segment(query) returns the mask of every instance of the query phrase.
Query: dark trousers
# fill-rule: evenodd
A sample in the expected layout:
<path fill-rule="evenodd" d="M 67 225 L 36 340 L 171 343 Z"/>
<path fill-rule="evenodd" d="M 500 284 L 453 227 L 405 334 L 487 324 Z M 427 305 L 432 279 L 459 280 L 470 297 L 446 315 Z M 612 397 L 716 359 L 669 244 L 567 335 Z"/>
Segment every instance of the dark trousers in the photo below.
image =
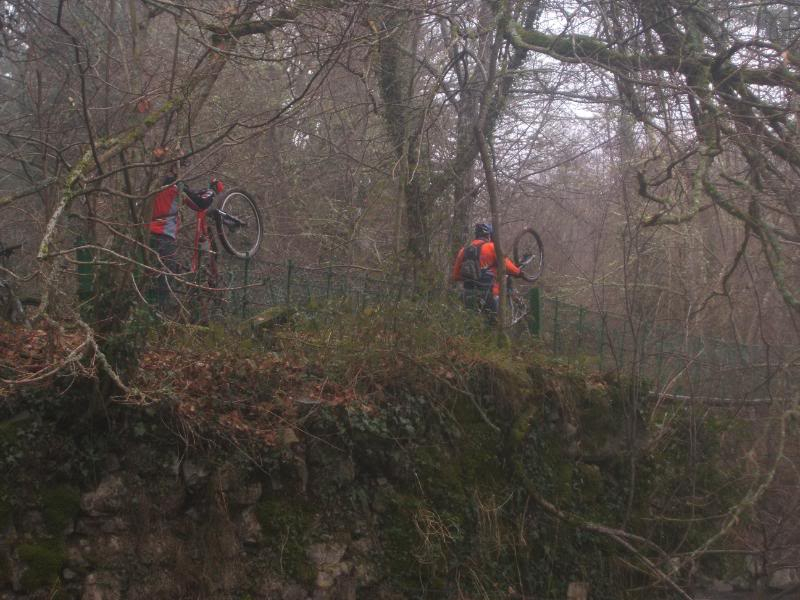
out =
<path fill-rule="evenodd" d="M 154 266 L 160 270 L 175 273 L 179 272 L 179 265 L 177 259 L 177 241 L 173 238 L 169 236 L 161 234 L 151 234 L 150 241 L 150 247 L 158 256 L 158 262 Z M 159 305 L 163 306 L 168 302 L 169 294 L 169 286 L 166 274 L 158 274 L 156 278 L 155 287 L 155 300 Z"/>
<path fill-rule="evenodd" d="M 492 286 L 487 287 L 481 286 L 469 286 L 465 285 L 463 292 L 463 299 L 466 309 L 473 310 L 480 312 L 484 312 L 490 315 L 496 315 L 497 311 L 497 300 L 494 295 L 492 290 Z"/>

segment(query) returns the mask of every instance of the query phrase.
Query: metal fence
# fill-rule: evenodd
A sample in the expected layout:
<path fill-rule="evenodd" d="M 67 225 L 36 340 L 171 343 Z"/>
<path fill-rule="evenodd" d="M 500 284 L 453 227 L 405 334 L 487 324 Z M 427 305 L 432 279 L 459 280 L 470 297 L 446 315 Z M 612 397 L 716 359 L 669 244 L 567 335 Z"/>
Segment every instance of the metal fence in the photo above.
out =
<path fill-rule="evenodd" d="M 420 296 L 422 292 L 409 282 L 387 276 L 379 276 L 373 271 L 349 267 L 315 267 L 299 266 L 290 261 L 284 263 L 251 260 L 242 262 L 240 268 L 228 271 L 226 286 L 231 289 L 227 299 L 229 308 L 234 315 L 245 317 L 271 306 L 290 304 L 300 304 L 334 300 L 347 304 L 357 309 L 371 303 L 402 300 Z"/>
<path fill-rule="evenodd" d="M 776 367 L 784 361 L 787 348 L 746 345 L 690 332 L 679 322 L 635 320 L 610 312 L 596 311 L 552 297 L 545 297 L 535 288 L 528 292 L 532 310 L 522 329 L 526 330 L 534 344 L 569 362 L 583 364 L 602 371 L 614 370 L 647 380 L 653 389 L 697 397 L 714 397 L 759 398 L 769 394 L 786 393 L 787 375 Z M 430 301 L 436 293 L 413 282 L 354 267 L 300 266 L 292 262 L 280 263 L 252 259 L 225 264 L 222 270 L 226 275 L 225 312 L 238 318 L 245 318 L 272 306 L 333 301 L 356 310 L 371 304 L 414 299 L 421 302 Z"/>
<path fill-rule="evenodd" d="M 750 399 L 787 394 L 793 379 L 784 367 L 792 348 L 783 346 L 749 345 L 691 331 L 681 322 L 664 320 L 656 321 L 593 310 L 555 298 L 544 297 L 539 300 L 540 312 L 534 315 L 533 329 L 552 353 L 574 362 L 591 364 L 600 370 L 614 370 L 648 380 L 653 389 L 677 395 L 715 399 L 733 398 Z M 531 304 L 536 307 L 537 293 L 533 290 Z"/>

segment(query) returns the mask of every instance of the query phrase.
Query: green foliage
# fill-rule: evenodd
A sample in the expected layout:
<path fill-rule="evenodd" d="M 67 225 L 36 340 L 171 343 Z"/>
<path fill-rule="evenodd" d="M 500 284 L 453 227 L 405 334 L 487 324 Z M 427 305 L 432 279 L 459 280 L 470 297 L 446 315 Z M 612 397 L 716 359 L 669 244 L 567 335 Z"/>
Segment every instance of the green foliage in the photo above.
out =
<path fill-rule="evenodd" d="M 412 585 L 419 581 L 421 566 L 416 557 L 416 552 L 419 541 L 419 537 L 414 525 L 414 516 L 421 505 L 419 500 L 412 495 L 403 495 L 387 489 L 380 492 L 384 495 L 380 518 L 380 532 L 383 548 L 383 563 L 386 574 L 397 581 L 402 585 Z"/>
<path fill-rule="evenodd" d="M 64 531 L 75 519 L 80 509 L 80 491 L 71 485 L 58 485 L 43 492 L 42 497 L 43 513 L 49 532 L 54 535 L 61 535 Z"/>
<path fill-rule="evenodd" d="M 11 558 L 5 550 L 0 550 L 0 589 L 5 588 L 10 588 L 13 584 L 13 571 Z"/>
<path fill-rule="evenodd" d="M 92 266 L 88 273 L 81 276 L 80 290 L 83 295 L 81 309 L 82 318 L 93 327 L 101 349 L 114 369 L 123 376 L 127 376 L 134 372 L 150 331 L 159 323 L 157 317 L 148 307 L 137 302 L 138 291 L 132 290 L 131 275 L 129 271 L 101 263 Z"/>
<path fill-rule="evenodd" d="M 0 533 L 6 529 L 12 524 L 13 518 L 13 508 L 8 495 L 4 488 L 0 485 Z"/>
<path fill-rule="evenodd" d="M 315 575 L 313 567 L 308 560 L 305 549 L 310 541 L 313 530 L 313 512 L 304 499 L 296 496 L 290 497 L 269 497 L 261 500 L 256 507 L 256 515 L 268 544 L 278 551 L 279 569 L 282 574 L 296 581 L 307 583 L 313 582 Z"/>
<path fill-rule="evenodd" d="M 666 548 L 686 550 L 693 549 L 702 544 L 716 523 L 713 519 L 707 524 L 697 524 L 698 513 L 714 516 L 725 514 L 729 508 L 739 501 L 741 494 L 741 485 L 731 485 L 728 474 L 720 468 L 721 445 L 720 437 L 729 427 L 725 420 L 709 415 L 705 417 L 700 427 L 684 411 L 674 410 L 664 413 L 663 418 L 669 422 L 670 435 L 664 436 L 660 443 L 648 449 L 639 462 L 639 486 L 643 500 L 637 508 L 637 517 L 655 525 L 652 535 L 655 542 Z M 722 576 L 728 565 L 718 556 L 703 558 L 705 572 Z"/>
<path fill-rule="evenodd" d="M 0 444 L 12 444 L 16 437 L 18 429 L 18 423 L 13 420 L 8 420 L 6 421 L 0 422 Z"/>
<path fill-rule="evenodd" d="M 39 420 L 35 419 L 32 413 L 24 412 L 0 423 L 0 464 L 5 472 L 18 467 L 29 455 L 29 447 L 38 437 L 41 431 L 41 424 Z M 32 403 L 34 408 L 42 405 L 43 399 L 35 395 Z"/>
<path fill-rule="evenodd" d="M 666 413 L 650 429 L 625 381 L 584 373 L 543 357 L 530 347 L 499 348 L 481 322 L 471 326 L 470 315 L 435 304 L 400 303 L 341 312 L 330 306 L 308 307 L 269 327 L 262 337 L 230 327 L 185 327 L 149 334 L 148 341 L 171 348 L 185 379 L 166 383 L 158 370 L 158 392 L 171 402 L 177 389 L 195 386 L 181 401 L 198 400 L 191 425 L 201 439 L 214 439 L 215 461 L 227 441 L 234 456 L 245 447 L 283 491 L 269 493 L 255 507 L 264 538 L 259 549 L 282 578 L 310 585 L 316 575 L 307 555 L 308 545 L 336 538 L 377 540 L 369 549 L 383 585 L 422 598 L 442 597 L 456 580 L 465 595 L 507 597 L 509 587 L 537 597 L 564 597 L 569 580 L 589 580 L 597 597 L 636 598 L 625 590 L 652 583 L 624 548 L 577 525 L 582 519 L 644 535 L 671 552 L 691 549 L 707 537 L 733 497 L 719 468 L 719 426 L 713 419 L 698 425 L 679 412 Z M 174 408 L 167 401 L 111 418 L 130 439 L 167 437 L 162 420 Z M 49 531 L 56 536 L 75 515 L 79 498 L 76 488 L 41 488 L 32 503 L 41 502 Z M 43 447 L 40 440 L 56 431 L 50 421 L 34 419 L 23 427 L 10 428 L 4 447 Z M 235 408 L 237 426 L 279 430 L 270 447 L 261 447 L 239 429 L 215 430 Z M 84 443 L 78 434 L 67 462 L 74 473 L 93 464 L 86 455 L 106 451 L 102 443 Z M 533 493 L 575 517 L 561 520 L 532 499 Z M 286 422 L 301 423 L 292 442 L 281 442 Z M 310 389 L 317 404 L 293 401 L 308 398 Z M 284 405 L 296 412 L 279 413 Z"/>
<path fill-rule="evenodd" d="M 133 373 L 138 365 L 138 359 L 146 344 L 147 339 L 151 331 L 158 323 L 155 316 L 145 307 L 123 302 L 115 298 L 95 308 L 105 314 L 116 314 L 120 315 L 114 326 L 105 326 L 100 329 L 100 346 L 115 371 L 126 378 Z M 123 320 L 122 315 L 128 315 Z"/>
<path fill-rule="evenodd" d="M 26 567 L 20 579 L 20 583 L 25 591 L 30 592 L 44 588 L 57 588 L 60 580 L 61 569 L 66 559 L 66 554 L 61 540 L 41 540 L 21 545 L 17 548 L 18 555 Z"/>
<path fill-rule="evenodd" d="M 565 522 L 531 505 L 514 464 L 519 462 L 528 484 L 548 501 L 582 519 L 652 535 L 670 551 L 678 539 L 688 547 L 714 530 L 714 519 L 680 521 L 693 510 L 686 472 L 697 466 L 693 477 L 705 477 L 710 486 L 721 482 L 713 431 L 707 432 L 707 463 L 685 453 L 687 423 L 672 421 L 669 432 L 660 432 L 670 446 L 653 453 L 640 399 L 632 396 L 626 382 L 592 375 L 539 355 L 534 348 L 498 347 L 481 323 L 470 324 L 471 316 L 436 303 L 420 305 L 400 303 L 341 313 L 330 307 L 311 307 L 299 312 L 291 326 L 273 330 L 278 350 L 314 368 L 315 376 L 358 388 L 359 393 L 375 399 L 368 410 L 348 406 L 344 414 L 322 412 L 335 423 L 341 444 L 351 447 L 361 477 L 386 477 L 388 483 L 371 492 L 378 511 L 384 570 L 399 589 L 420 588 L 434 592 L 456 573 L 471 573 L 465 588 L 483 589 L 486 585 L 517 586 L 521 578 L 527 593 L 563 597 L 569 580 L 588 579 L 600 596 L 623 597 L 625 588 L 646 584 L 648 578 L 623 566 L 631 557 L 607 538 Z M 708 515 L 723 514 L 721 505 Z M 564 435 L 571 427 L 578 434 Z M 637 465 L 631 478 L 631 462 Z"/>

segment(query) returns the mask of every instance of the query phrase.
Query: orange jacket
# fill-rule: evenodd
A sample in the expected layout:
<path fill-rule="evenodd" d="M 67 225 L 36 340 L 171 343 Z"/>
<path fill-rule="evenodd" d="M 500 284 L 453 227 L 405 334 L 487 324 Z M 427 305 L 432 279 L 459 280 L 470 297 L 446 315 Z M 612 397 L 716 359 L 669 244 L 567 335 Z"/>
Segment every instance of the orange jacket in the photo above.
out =
<path fill-rule="evenodd" d="M 493 241 L 476 239 L 471 242 L 472 247 L 483 243 L 480 253 L 479 262 L 481 269 L 487 269 L 491 272 L 495 279 L 492 290 L 495 296 L 499 295 L 500 287 L 499 283 L 496 278 L 497 264 L 497 258 Z M 452 276 L 453 281 L 460 281 L 461 277 L 460 272 L 465 248 L 463 246 L 458 252 L 453 269 Z M 506 270 L 509 275 L 517 277 L 521 275 L 521 270 L 506 256 L 505 261 Z"/>

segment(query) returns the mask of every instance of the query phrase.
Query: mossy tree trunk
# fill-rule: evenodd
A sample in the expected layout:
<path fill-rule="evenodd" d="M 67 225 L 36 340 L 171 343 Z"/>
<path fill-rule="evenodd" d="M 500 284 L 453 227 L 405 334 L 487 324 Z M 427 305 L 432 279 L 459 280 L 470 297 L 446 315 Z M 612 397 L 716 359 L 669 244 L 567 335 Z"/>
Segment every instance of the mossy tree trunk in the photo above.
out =
<path fill-rule="evenodd" d="M 494 10 L 489 3 L 475 2 L 478 25 L 474 34 L 467 36 L 449 21 L 441 18 L 440 27 L 447 60 L 435 69 L 419 41 L 420 19 L 427 14 L 421 7 L 412 2 L 399 8 L 376 5 L 372 7 L 370 23 L 378 39 L 379 69 L 379 86 L 383 103 L 381 110 L 395 159 L 392 171 L 397 182 L 398 200 L 395 236 L 406 235 L 404 240 L 396 239 L 396 248 L 402 253 L 416 280 L 431 283 L 442 279 L 432 262 L 434 235 L 432 221 L 437 207 L 446 206 L 451 210 L 446 240 L 448 249 L 454 253 L 464 242 L 470 228 L 471 209 L 478 192 L 473 175 L 480 148 L 475 135 L 475 126 L 482 117 L 481 131 L 490 136 L 504 107 L 504 102 L 494 100 L 507 93 L 527 54 L 527 48 L 513 52 L 510 61 L 511 67 L 489 85 L 486 80 L 492 55 L 496 55 L 503 39 L 493 36 Z M 425 131 L 427 118 L 436 96 L 445 93 L 454 112 L 456 140 L 454 153 L 450 159 L 434 162 L 431 155 L 435 153 Z M 436 80 L 426 88 L 419 80 L 421 64 Z M 526 23 L 538 14 L 539 2 L 531 2 L 524 19 Z M 481 97 L 488 85 L 488 106 L 484 116 L 480 115 Z M 455 80 L 446 82 L 446 75 L 455 72 Z"/>

